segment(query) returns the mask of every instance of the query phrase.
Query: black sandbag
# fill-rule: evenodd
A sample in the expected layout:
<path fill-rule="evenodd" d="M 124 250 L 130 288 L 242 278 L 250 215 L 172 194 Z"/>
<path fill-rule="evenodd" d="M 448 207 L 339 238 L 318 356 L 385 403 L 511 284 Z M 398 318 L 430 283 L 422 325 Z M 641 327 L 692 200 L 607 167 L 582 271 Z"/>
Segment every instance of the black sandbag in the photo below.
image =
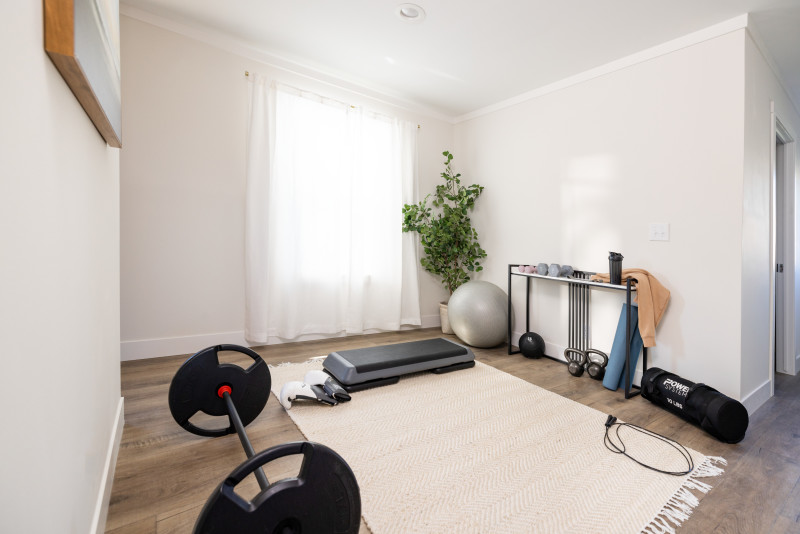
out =
<path fill-rule="evenodd" d="M 675 374 L 653 367 L 645 372 L 641 381 L 643 397 L 690 422 L 697 424 L 711 435 L 726 443 L 738 443 L 744 438 L 749 422 L 748 412 L 741 403 L 704 384 L 694 383 Z"/>

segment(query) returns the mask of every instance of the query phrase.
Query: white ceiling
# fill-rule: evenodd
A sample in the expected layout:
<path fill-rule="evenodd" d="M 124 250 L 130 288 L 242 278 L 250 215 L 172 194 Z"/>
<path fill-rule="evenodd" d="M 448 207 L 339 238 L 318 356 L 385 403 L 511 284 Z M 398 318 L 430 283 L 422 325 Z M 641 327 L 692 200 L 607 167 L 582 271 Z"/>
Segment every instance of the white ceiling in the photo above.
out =
<path fill-rule="evenodd" d="M 455 118 L 747 13 L 758 37 L 766 47 L 797 106 L 800 101 L 800 0 L 497 0 L 488 3 L 475 0 L 412 0 L 428 13 L 421 23 L 402 22 L 394 10 L 405 0 L 124 0 L 123 6 L 195 28 L 218 32 L 287 63 L 321 72 Z"/>

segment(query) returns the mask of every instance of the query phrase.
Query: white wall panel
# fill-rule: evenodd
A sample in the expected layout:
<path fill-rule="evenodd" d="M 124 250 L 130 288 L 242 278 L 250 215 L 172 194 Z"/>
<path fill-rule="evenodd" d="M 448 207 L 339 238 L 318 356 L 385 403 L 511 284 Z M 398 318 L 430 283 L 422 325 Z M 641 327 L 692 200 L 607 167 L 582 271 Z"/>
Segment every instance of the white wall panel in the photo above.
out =
<path fill-rule="evenodd" d="M 108 147 L 44 51 L 42 2 L 8 2 L 1 4 L 0 66 L 5 74 L 0 82 L 0 323 L 3 396 L 5 403 L 0 459 L 0 532 L 61 533 L 84 534 L 91 531 L 96 517 L 102 517 L 104 483 L 114 464 L 105 465 L 112 458 L 121 427 L 119 316 L 119 150 Z"/>
<path fill-rule="evenodd" d="M 711 385 L 736 398 L 741 393 L 739 372 L 741 300 L 744 30 L 740 30 L 456 125 L 456 154 L 464 154 L 459 170 L 487 187 L 474 219 L 489 255 L 484 278 L 505 287 L 507 263 L 560 263 L 591 271 L 608 272 L 608 251 L 623 253 L 623 268 L 638 267 L 652 272 L 672 293 L 672 299 L 657 332 L 657 346 L 650 351 L 650 363 Z M 538 282 L 534 288 L 531 328 L 560 349 L 567 345 L 567 288 Z M 595 348 L 610 351 L 622 301 L 621 294 L 596 291 L 593 295 L 592 340 Z M 520 281 L 513 292 L 516 337 L 524 330 L 524 284 Z M 670 241 L 648 241 L 648 223 L 669 223 Z"/>
<path fill-rule="evenodd" d="M 123 359 L 141 357 L 144 351 L 155 357 L 174 353 L 175 347 L 197 340 L 196 351 L 209 337 L 231 332 L 238 342 L 244 329 L 244 211 L 246 134 L 248 98 L 245 70 L 256 71 L 293 85 L 418 122 L 420 194 L 432 191 L 443 167 L 441 152 L 452 148 L 453 126 L 448 122 L 406 111 L 304 76 L 296 75 L 159 27 L 123 15 L 121 21 L 123 62 L 127 68 L 123 80 L 123 127 L 127 141 L 121 157 L 121 214 L 122 250 L 121 259 Z M 438 282 L 423 272 L 420 278 L 423 324 L 438 323 L 438 303 L 445 295 Z M 326 258 L 320 257 L 319 267 L 324 270 Z M 398 210 L 398 233 L 403 218 Z"/>

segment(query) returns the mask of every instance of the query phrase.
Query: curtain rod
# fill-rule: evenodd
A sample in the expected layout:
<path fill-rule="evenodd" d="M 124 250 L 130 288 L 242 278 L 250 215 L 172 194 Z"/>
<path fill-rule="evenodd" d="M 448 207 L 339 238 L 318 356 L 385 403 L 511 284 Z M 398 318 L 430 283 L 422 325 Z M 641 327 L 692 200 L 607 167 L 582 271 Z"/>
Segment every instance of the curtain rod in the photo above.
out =
<path fill-rule="evenodd" d="M 245 70 L 244 73 L 245 77 L 249 77 L 250 75 L 249 71 Z M 356 106 L 350 105 L 351 108 L 355 110 Z M 417 124 L 417 128 L 420 129 L 421 129 L 421 125 L 419 124 Z"/>

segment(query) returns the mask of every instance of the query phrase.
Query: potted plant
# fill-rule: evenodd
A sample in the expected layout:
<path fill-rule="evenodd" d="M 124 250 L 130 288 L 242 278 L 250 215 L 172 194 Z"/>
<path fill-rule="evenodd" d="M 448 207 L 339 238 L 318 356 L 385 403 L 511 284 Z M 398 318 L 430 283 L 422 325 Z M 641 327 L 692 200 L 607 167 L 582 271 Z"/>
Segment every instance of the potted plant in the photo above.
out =
<path fill-rule="evenodd" d="M 474 184 L 468 187 L 461 185 L 460 173 L 454 173 L 451 167 L 453 156 L 449 151 L 445 151 L 445 170 L 441 173 L 444 183 L 437 186 L 434 195 L 429 194 L 417 204 L 405 204 L 403 208 L 403 232 L 413 231 L 419 233 L 424 255 L 419 261 L 425 270 L 439 277 L 451 295 L 461 285 L 470 280 L 471 273 L 483 270 L 479 260 L 486 257 L 486 251 L 479 245 L 477 231 L 472 227 L 469 213 L 483 190 L 482 186 Z M 440 308 L 443 333 L 451 333 L 447 319 L 447 303 L 441 303 Z"/>

